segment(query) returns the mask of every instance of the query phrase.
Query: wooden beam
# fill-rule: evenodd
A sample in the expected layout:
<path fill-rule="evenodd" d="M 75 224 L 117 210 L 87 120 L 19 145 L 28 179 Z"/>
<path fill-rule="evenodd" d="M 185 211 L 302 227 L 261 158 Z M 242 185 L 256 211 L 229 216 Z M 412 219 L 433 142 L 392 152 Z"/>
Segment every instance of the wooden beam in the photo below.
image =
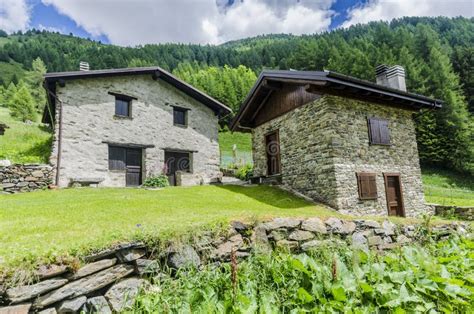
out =
<path fill-rule="evenodd" d="M 268 80 L 264 80 L 262 83 L 262 87 L 268 89 L 273 90 L 278 90 L 282 88 L 282 84 L 279 82 L 272 81 Z"/>
<path fill-rule="evenodd" d="M 273 92 L 273 90 L 270 90 L 266 96 L 264 98 L 252 115 L 250 121 L 253 121 L 259 112 L 263 107 Z"/>
<path fill-rule="evenodd" d="M 321 91 L 319 89 L 319 87 L 326 86 L 327 84 L 326 82 L 322 81 L 316 81 L 309 84 L 304 85 L 304 88 L 306 92 L 311 93 L 321 93 Z"/>
<path fill-rule="evenodd" d="M 161 72 L 157 71 L 156 71 L 152 74 L 152 79 L 155 80 L 156 80 L 161 77 Z"/>

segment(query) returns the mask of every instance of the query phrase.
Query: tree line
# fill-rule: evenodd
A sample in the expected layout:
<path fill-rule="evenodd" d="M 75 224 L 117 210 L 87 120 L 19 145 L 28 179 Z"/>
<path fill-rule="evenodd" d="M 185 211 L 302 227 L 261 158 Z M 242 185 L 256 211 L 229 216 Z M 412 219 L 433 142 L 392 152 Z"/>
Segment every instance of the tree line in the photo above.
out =
<path fill-rule="evenodd" d="M 134 47 L 121 47 L 61 34 L 35 30 L 11 35 L 0 51 L 0 61 L 19 63 L 30 70 L 35 59 L 40 57 L 50 71 L 78 70 L 79 61 L 88 61 L 93 69 L 157 65 L 173 73 L 226 104 L 236 111 L 244 99 L 259 72 L 263 69 L 330 70 L 373 81 L 375 66 L 382 63 L 391 65 L 399 64 L 405 67 L 407 75 L 407 87 L 409 91 L 441 99 L 446 103 L 441 110 L 433 111 L 425 110 L 415 116 L 421 163 L 446 166 L 461 171 L 474 173 L 473 113 L 474 109 L 474 19 L 458 18 L 425 18 L 413 17 L 393 20 L 389 23 L 383 22 L 374 22 L 315 35 L 294 36 L 290 35 L 271 35 L 234 41 L 219 46 L 178 44 L 147 45 Z"/>

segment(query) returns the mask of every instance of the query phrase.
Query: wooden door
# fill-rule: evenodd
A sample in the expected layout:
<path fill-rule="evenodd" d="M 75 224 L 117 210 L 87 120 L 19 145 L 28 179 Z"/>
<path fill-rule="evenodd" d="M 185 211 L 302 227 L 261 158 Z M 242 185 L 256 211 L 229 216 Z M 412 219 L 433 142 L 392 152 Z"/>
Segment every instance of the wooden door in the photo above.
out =
<path fill-rule="evenodd" d="M 267 159 L 267 175 L 275 175 L 280 174 L 281 171 L 280 152 L 279 133 L 278 130 L 267 134 L 265 137 L 265 143 Z"/>
<path fill-rule="evenodd" d="M 385 183 L 388 212 L 389 216 L 399 216 L 404 217 L 405 215 L 403 203 L 403 197 L 401 184 L 400 179 L 400 175 L 396 174 L 386 173 L 385 175 L 384 173 Z"/>
<path fill-rule="evenodd" d="M 170 185 L 175 186 L 176 184 L 176 171 L 183 171 L 190 172 L 190 153 L 186 152 L 181 152 L 165 151 L 165 161 L 167 172 L 167 174 Z"/>
<path fill-rule="evenodd" d="M 142 171 L 142 149 L 126 148 L 126 186 L 137 186 L 141 185 Z"/>

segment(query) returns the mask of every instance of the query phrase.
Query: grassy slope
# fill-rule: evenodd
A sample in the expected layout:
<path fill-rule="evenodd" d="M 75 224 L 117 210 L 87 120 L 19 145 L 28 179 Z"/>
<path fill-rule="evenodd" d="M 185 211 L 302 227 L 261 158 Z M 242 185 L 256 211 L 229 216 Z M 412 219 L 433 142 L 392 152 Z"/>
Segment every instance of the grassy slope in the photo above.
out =
<path fill-rule="evenodd" d="M 223 223 L 235 219 L 251 220 L 277 216 L 318 216 L 323 217 L 336 216 L 333 212 L 323 207 L 314 205 L 275 188 L 263 186 L 251 187 L 223 186 L 199 186 L 190 188 L 174 187 L 154 191 L 137 189 L 73 189 L 42 191 L 13 195 L 0 195 L 0 265 L 2 257 L 7 264 L 26 259 L 33 260 L 44 256 L 69 252 L 83 253 L 85 248 L 90 249 L 103 247 L 117 240 L 131 239 L 143 233 L 164 236 L 170 234 L 187 232 L 210 224 Z"/>
<path fill-rule="evenodd" d="M 11 117 L 7 108 L 0 107 L 0 123 L 4 123 L 9 126 L 4 135 L 0 137 L 0 159 L 8 159 L 14 163 L 42 163 L 47 162 L 49 156 L 51 139 L 52 137 L 50 132 L 44 127 L 37 124 L 26 124 L 16 120 Z"/>
<path fill-rule="evenodd" d="M 445 170 L 427 168 L 423 170 L 422 178 L 424 187 L 425 198 L 427 202 L 445 205 L 474 206 L 474 178 L 467 176 L 461 175 Z"/>

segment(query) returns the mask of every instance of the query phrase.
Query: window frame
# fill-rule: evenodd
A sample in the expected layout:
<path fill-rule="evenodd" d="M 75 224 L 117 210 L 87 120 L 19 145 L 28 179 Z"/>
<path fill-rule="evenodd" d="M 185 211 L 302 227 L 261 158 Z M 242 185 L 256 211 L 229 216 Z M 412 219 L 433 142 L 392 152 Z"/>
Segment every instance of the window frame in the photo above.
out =
<path fill-rule="evenodd" d="M 123 172 L 126 171 L 126 147 L 119 146 L 113 145 L 109 145 L 108 148 L 108 170 L 111 171 Z M 122 152 L 122 159 L 111 159 L 112 154 L 111 151 L 115 149 L 116 150 L 121 150 Z M 123 163 L 123 167 L 115 167 L 113 163 L 115 160 L 116 162 L 120 161 Z"/>
<path fill-rule="evenodd" d="M 187 127 L 188 125 L 188 112 L 190 109 L 185 108 L 177 106 L 173 106 L 173 124 L 174 126 L 183 127 Z M 178 112 L 183 113 L 184 124 L 178 123 L 176 121 L 176 117 L 175 112 Z"/>
<path fill-rule="evenodd" d="M 368 132 L 370 145 L 375 145 L 390 146 L 392 145 L 391 141 L 389 124 L 389 120 L 387 119 L 375 117 L 367 117 Z"/>
<path fill-rule="evenodd" d="M 128 98 L 117 96 L 115 96 L 115 117 L 126 118 L 130 118 L 132 117 L 131 110 L 132 104 L 132 100 Z M 126 103 L 127 109 L 127 113 L 126 115 L 118 113 L 117 106 L 117 101 L 120 101 Z"/>
<path fill-rule="evenodd" d="M 376 173 L 368 172 L 357 172 L 356 174 L 358 190 L 358 196 L 360 200 L 378 200 L 377 181 L 376 179 L 377 177 Z M 368 195 L 365 195 L 364 190 L 369 190 L 368 191 Z M 365 189 L 364 188 L 363 184 L 367 184 L 367 188 Z M 373 184 L 373 186 L 370 185 Z"/>

